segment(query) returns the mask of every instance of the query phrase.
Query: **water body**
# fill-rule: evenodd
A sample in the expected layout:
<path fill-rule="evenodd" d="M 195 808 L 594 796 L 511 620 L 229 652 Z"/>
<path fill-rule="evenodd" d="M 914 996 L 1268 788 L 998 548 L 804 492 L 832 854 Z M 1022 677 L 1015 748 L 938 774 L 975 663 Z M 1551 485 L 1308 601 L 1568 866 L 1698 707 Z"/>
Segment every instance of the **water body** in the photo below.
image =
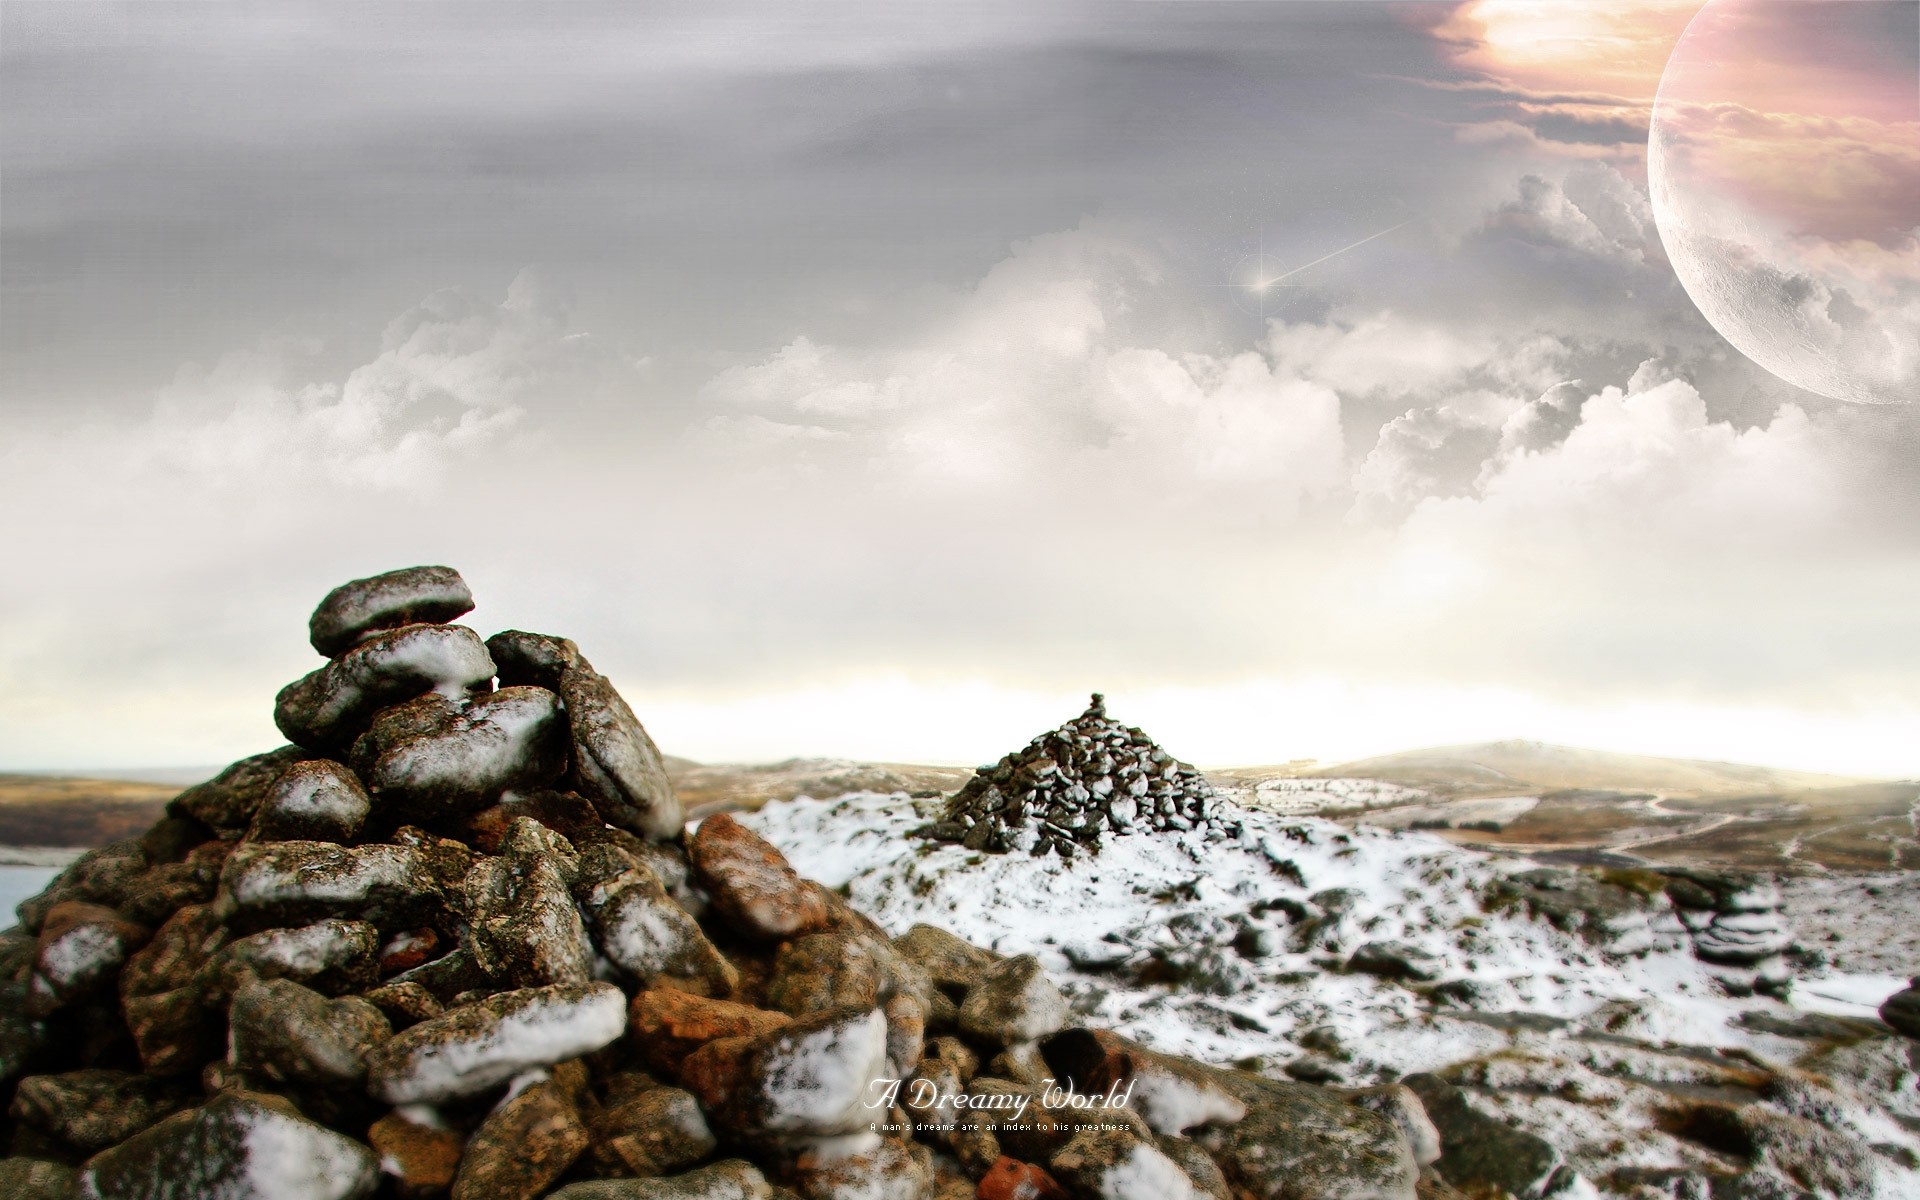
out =
<path fill-rule="evenodd" d="M 13 911 L 19 902 L 40 892 L 59 872 L 60 868 L 32 866 L 0 865 L 0 926 L 11 924 Z"/>

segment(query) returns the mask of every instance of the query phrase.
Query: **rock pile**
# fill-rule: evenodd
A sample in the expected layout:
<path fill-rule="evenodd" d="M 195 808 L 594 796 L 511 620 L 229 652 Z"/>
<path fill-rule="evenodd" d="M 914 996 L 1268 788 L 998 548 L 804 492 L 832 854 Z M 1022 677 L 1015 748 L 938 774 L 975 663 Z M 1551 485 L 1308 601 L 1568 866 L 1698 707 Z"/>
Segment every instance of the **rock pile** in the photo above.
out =
<path fill-rule="evenodd" d="M 933 837 L 992 854 L 1024 849 L 1037 856 L 1052 852 L 1069 859 L 1081 849 L 1098 854 L 1104 836 L 1156 831 L 1178 831 L 1221 826 L 1213 789 L 1196 769 L 1175 759 L 1136 727 L 1124 726 L 1107 717 L 1103 697 L 1096 693 L 1082 716 L 1034 739 L 1028 746 L 980 770 L 952 797 L 942 820 L 929 827 Z"/>
<path fill-rule="evenodd" d="M 1787 957 L 1794 940 L 1781 908 L 1779 887 L 1755 873 L 1679 867 L 1585 870 L 1543 866 L 1514 874 L 1496 882 L 1486 898 L 1490 908 L 1516 907 L 1616 954 L 1642 953 L 1650 949 L 1689 947 L 1697 958 L 1713 966 L 1722 986 L 1732 994 L 1783 993 L 1791 986 L 1792 970 Z"/>
<path fill-rule="evenodd" d="M 925 924 L 893 939 L 731 817 L 715 815 L 688 832 L 652 742 L 619 696 L 567 640 L 512 631 L 487 639 L 451 623 L 472 605 L 463 581 L 447 568 L 419 568 L 350 584 L 329 596 L 312 618 L 312 642 L 330 661 L 280 694 L 275 717 L 293 744 L 243 761 L 180 796 L 146 835 L 90 852 L 18 909 L 19 925 L 0 934 L 0 1085 L 7 1099 L 0 1194 L 16 1200 L 359 1200 L 371 1196 L 465 1200 L 946 1200 L 1048 1196 L 1106 1200 L 1322 1196 L 1408 1200 L 1441 1147 L 1413 1092 L 1399 1086 L 1354 1093 L 1200 1065 L 1084 1028 L 1033 957 L 1004 958 Z M 1208 819 L 1198 778 L 1095 709 L 1050 747 L 1056 772 L 1086 790 L 1076 808 L 1151 826 Z M 1071 844 L 1091 844 L 1042 806 L 1037 814 Z"/>

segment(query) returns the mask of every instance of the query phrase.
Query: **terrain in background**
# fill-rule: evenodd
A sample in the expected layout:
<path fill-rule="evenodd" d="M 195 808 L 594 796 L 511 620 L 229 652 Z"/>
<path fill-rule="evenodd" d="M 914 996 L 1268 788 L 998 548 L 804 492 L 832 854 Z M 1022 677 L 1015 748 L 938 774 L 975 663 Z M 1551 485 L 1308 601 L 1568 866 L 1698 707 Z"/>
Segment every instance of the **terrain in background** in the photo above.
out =
<path fill-rule="evenodd" d="M 1860 872 L 1920 869 L 1920 782 L 1872 781 L 1747 765 L 1607 753 L 1519 740 L 1411 751 L 1326 768 L 1307 762 L 1208 771 L 1210 781 L 1240 803 L 1272 811 L 1427 830 L 1457 844 L 1566 861 L 1629 861 L 1788 870 Z M 0 847 L 87 847 L 143 832 L 194 772 L 146 772 L 161 779 L 153 783 L 113 771 L 114 778 L 0 774 Z M 963 768 L 799 758 L 772 764 L 705 764 L 669 757 L 666 764 L 692 817 L 806 796 L 825 799 L 869 791 L 927 796 L 952 793 L 971 773 Z"/>

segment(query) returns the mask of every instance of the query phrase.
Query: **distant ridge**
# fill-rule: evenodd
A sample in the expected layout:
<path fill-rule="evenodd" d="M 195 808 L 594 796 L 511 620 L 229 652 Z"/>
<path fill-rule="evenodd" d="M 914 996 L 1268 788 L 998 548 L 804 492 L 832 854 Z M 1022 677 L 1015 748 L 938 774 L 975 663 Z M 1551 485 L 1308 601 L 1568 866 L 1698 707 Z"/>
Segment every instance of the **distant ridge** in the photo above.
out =
<path fill-rule="evenodd" d="M 1553 791 L 1575 789 L 1614 791 L 1651 791 L 1686 796 L 1733 796 L 1849 786 L 1869 781 L 1859 778 L 1727 762 L 1647 756 L 1561 746 L 1529 740 L 1512 739 L 1485 743 L 1415 749 L 1313 770 L 1312 776 L 1371 778 L 1437 792 L 1459 794 L 1519 790 Z"/>

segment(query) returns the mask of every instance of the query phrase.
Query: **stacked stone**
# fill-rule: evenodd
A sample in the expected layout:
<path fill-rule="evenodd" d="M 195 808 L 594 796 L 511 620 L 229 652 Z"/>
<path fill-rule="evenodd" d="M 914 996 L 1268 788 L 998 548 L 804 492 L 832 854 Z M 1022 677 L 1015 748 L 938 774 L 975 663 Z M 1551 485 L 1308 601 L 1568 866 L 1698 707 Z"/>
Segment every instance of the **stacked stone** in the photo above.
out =
<path fill-rule="evenodd" d="M 1097 855 L 1104 835 L 1218 828 L 1213 789 L 1196 769 L 1175 759 L 1136 727 L 1124 726 L 1107 717 L 1103 697 L 1096 693 L 1082 716 L 1036 738 L 1024 748 L 980 770 L 950 799 L 943 819 L 929 829 L 934 837 L 993 854 L 1024 848 L 1038 857 L 1052 852 L 1069 859 L 1082 848 Z"/>
<path fill-rule="evenodd" d="M 351 584 L 330 595 L 312 619 L 313 644 L 331 661 L 281 693 L 276 716 L 294 744 L 241 762 L 180 796 L 147 835 L 85 854 L 0 933 L 0 1085 L 6 1105 L 0 1197 L 111 1200 L 534 1200 L 890 1200 L 1357 1195 L 1413 1200 L 1420 1168 L 1438 1153 L 1418 1103 L 1404 1088 L 1353 1094 L 1172 1059 L 1103 1032 L 1071 1028 L 1068 1005 L 1032 956 L 1004 958 L 927 925 L 892 939 L 731 817 L 712 816 L 688 833 L 652 742 L 605 679 L 564 639 L 512 632 L 485 641 L 452 621 L 471 607 L 465 584 L 447 568 L 420 568 Z M 1082 1094 L 1128 1093 L 1129 1107 L 1048 1107 L 1042 1097 L 1070 1083 Z"/>

